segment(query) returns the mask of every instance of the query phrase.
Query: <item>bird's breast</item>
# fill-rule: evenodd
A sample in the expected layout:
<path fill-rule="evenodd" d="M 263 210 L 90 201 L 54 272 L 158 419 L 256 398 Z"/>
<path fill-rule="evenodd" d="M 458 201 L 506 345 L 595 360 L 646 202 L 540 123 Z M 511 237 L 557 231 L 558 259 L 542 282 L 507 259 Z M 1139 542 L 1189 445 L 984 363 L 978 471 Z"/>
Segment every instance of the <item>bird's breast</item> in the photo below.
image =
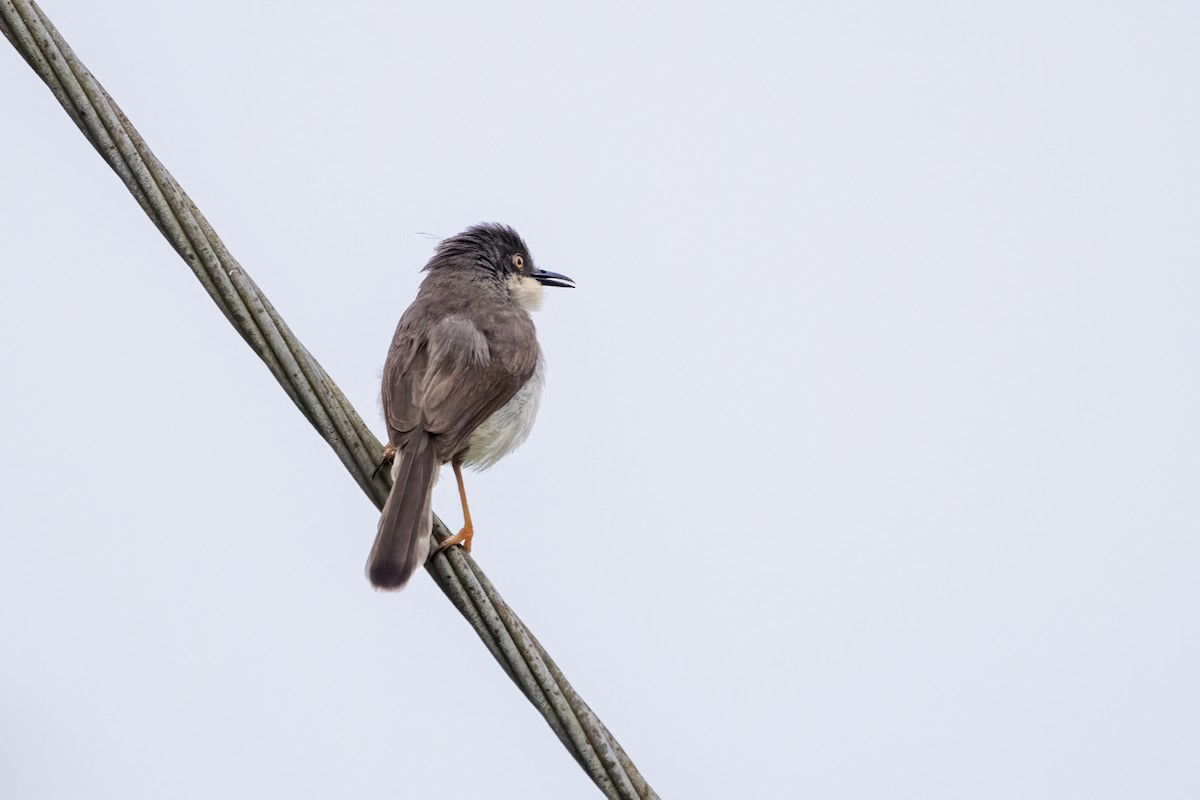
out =
<path fill-rule="evenodd" d="M 506 404 L 488 418 L 470 435 L 463 463 L 481 469 L 490 467 L 525 441 L 532 429 L 537 413 L 544 384 L 544 369 L 541 355 L 531 377 Z"/>

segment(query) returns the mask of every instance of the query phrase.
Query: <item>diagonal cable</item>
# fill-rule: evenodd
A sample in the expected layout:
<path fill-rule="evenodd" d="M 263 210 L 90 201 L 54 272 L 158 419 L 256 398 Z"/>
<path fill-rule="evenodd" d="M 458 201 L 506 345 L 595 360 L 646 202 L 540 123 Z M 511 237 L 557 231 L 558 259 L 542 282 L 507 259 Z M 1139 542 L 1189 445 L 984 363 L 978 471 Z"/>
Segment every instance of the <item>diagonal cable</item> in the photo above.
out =
<path fill-rule="evenodd" d="M 36 4 L 28 0 L 0 0 L 0 30 L 49 88 L 91 144 L 118 175 L 139 204 L 188 265 L 220 310 L 265 364 L 294 403 L 328 443 L 376 507 L 381 507 L 391 486 L 387 470 L 374 474 L 383 448 L 328 375 L 292 333 L 285 322 L 226 247 L 188 196 L 152 153 L 114 101 L 79 60 Z M 506 604 L 470 555 L 454 548 L 430 561 L 426 567 L 439 587 L 471 625 L 496 660 L 544 718 L 574 758 L 607 797 L 628 800 L 658 798 L 612 735 L 574 690 L 538 641 Z M 439 542 L 450 534 L 436 517 L 434 535 Z"/>

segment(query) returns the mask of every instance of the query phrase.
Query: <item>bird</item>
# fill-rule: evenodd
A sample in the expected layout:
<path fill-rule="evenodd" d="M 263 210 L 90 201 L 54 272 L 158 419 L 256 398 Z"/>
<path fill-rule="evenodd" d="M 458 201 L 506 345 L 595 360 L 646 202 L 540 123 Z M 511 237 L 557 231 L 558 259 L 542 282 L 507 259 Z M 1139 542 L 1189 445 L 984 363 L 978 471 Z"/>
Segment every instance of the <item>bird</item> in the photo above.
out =
<path fill-rule="evenodd" d="M 513 228 L 497 223 L 480 223 L 440 242 L 423 270 L 426 274 L 413 301 L 398 322 L 383 368 L 381 397 L 388 438 L 385 454 L 394 454 L 391 467 L 393 485 L 382 511 L 365 572 L 376 589 L 399 590 L 428 559 L 432 536 L 432 492 L 443 464 L 452 464 L 465 521 L 461 530 L 440 545 L 439 551 L 458 544 L 470 552 L 474 533 L 462 475 L 463 466 L 485 470 L 524 442 L 533 427 L 544 382 L 544 360 L 530 312 L 540 308 L 544 287 L 575 287 L 572 278 L 537 267 L 526 243 Z"/>

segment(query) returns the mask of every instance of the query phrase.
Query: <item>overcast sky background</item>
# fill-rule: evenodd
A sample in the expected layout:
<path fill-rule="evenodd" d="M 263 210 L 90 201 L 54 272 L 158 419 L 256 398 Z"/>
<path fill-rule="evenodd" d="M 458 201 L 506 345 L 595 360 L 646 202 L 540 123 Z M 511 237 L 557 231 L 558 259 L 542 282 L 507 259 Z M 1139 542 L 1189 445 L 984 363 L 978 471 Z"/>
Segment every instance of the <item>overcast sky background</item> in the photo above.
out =
<path fill-rule="evenodd" d="M 542 266 L 575 277 L 578 289 L 550 291 L 537 323 L 550 369 L 539 423 L 527 445 L 489 473 L 468 476 L 479 562 L 664 798 L 1194 798 L 1200 795 L 1200 423 L 1200 111 L 1200 7 L 1192 3 L 760 3 L 279 3 L 44 0 L 43 7 L 308 346 L 379 433 L 378 377 L 395 322 L 413 296 L 434 241 L 484 219 L 515 225 Z M 7 390 L 0 394 L 0 796 L 15 798 L 593 797 L 599 794 L 426 575 L 398 595 L 373 593 L 362 572 L 378 514 L 33 74 L 5 42 L 0 48 L 0 351 Z M 452 480 L 442 480 L 434 504 L 452 526 L 460 521 Z"/>

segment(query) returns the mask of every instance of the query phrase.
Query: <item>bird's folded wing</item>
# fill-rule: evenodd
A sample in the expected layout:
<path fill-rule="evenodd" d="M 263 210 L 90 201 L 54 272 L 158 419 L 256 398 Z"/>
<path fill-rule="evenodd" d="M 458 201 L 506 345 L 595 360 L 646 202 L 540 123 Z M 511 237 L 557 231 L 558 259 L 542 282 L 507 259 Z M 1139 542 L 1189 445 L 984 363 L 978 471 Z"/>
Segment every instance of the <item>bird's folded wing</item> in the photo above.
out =
<path fill-rule="evenodd" d="M 401 326 L 387 360 L 383 386 L 384 413 L 394 445 L 403 447 L 408 434 L 418 427 L 437 436 L 440 460 L 447 461 L 460 451 L 475 428 L 506 403 L 533 373 L 537 358 L 537 349 L 492 346 L 482 331 L 471 320 L 450 315 L 429 329 L 424 338 Z"/>

